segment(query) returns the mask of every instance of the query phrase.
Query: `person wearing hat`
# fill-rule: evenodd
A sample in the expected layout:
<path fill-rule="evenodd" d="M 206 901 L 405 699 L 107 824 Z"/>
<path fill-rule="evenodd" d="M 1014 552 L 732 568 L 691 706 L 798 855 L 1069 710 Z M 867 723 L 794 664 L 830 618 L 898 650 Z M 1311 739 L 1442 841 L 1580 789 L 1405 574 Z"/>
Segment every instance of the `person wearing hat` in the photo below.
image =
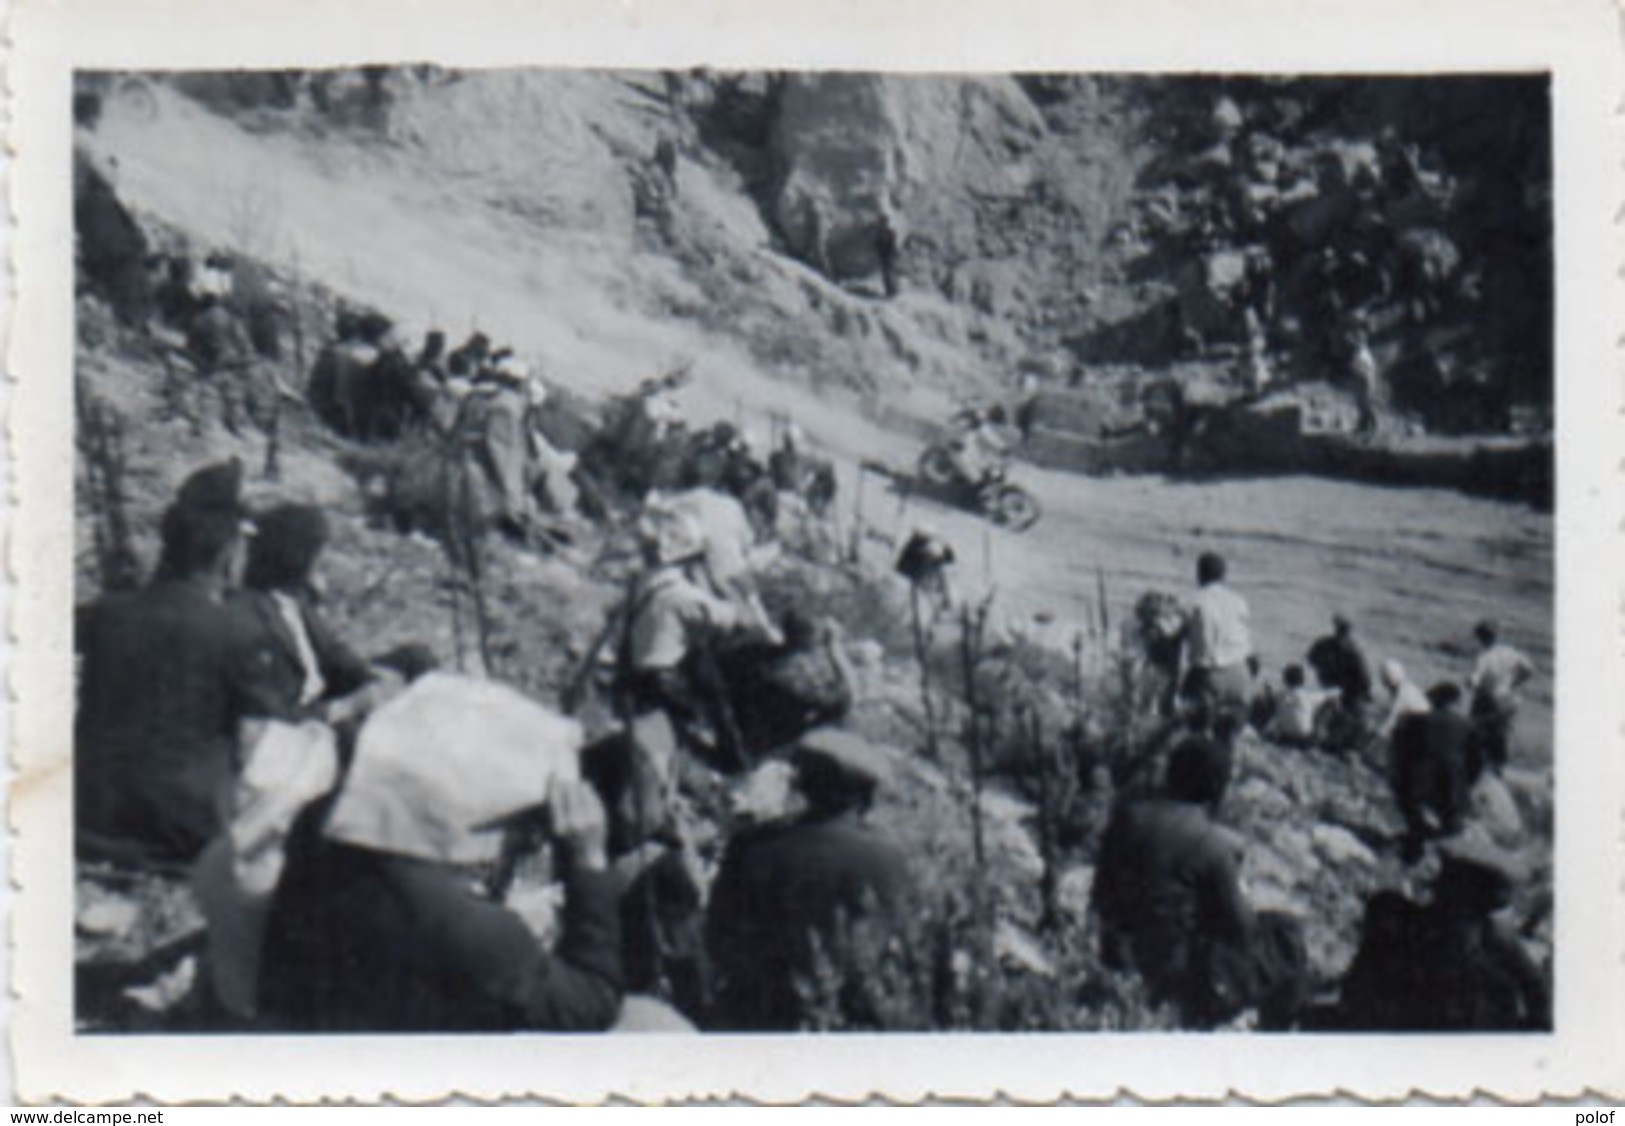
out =
<path fill-rule="evenodd" d="M 332 798 L 308 809 L 294 828 L 265 927 L 258 988 L 260 1011 L 270 1029 L 307 1032 L 406 1032 L 599 1031 L 616 1022 L 623 994 L 617 879 L 608 871 L 605 808 L 579 773 L 580 725 L 503 684 L 446 673 L 429 673 L 373 714 L 360 732 L 347 774 Z M 556 944 L 540 936 L 554 930 L 525 907 L 548 899 L 527 858 L 543 840 L 554 847 L 552 870 L 563 873 L 564 899 L 556 917 Z"/>
<path fill-rule="evenodd" d="M 80 859 L 103 859 L 146 867 L 189 864 L 222 826 L 222 807 L 233 777 L 238 719 L 268 708 L 245 671 L 236 619 L 224 601 L 237 563 L 245 511 L 241 499 L 243 465 L 234 460 L 200 469 L 185 481 L 161 521 L 162 554 L 150 584 L 136 591 L 104 596 L 79 614 L 75 641 L 82 660 L 75 729 L 75 796 L 77 849 Z"/>
<path fill-rule="evenodd" d="M 792 1031 L 803 1027 L 805 1012 L 795 983 L 814 967 L 816 949 L 830 955 L 845 926 L 867 921 L 884 930 L 898 929 L 914 896 L 914 883 L 903 853 L 891 839 L 869 823 L 867 812 L 891 775 L 891 757 L 853 732 L 828 728 L 803 736 L 795 755 L 796 783 L 805 808 L 797 817 L 744 829 L 729 842 L 711 892 L 705 929 L 717 977 L 717 1003 L 708 1023 L 711 1028 L 738 1031 Z"/>
<path fill-rule="evenodd" d="M 1213 815 L 1229 784 L 1230 762 L 1222 747 L 1204 736 L 1183 739 L 1169 758 L 1162 796 L 1122 803 L 1113 813 L 1101 845 L 1091 907 L 1099 919 L 1103 957 L 1109 966 L 1137 970 L 1156 1001 L 1174 1003 L 1185 1026 L 1212 1027 L 1255 1005 L 1264 1024 L 1281 1027 L 1303 1001 L 1308 969 L 1297 925 L 1283 916 L 1256 914 L 1242 892 L 1239 877 L 1240 855 L 1235 836 L 1219 826 Z"/>
<path fill-rule="evenodd" d="M 1498 625 L 1492 620 L 1483 620 L 1475 627 L 1475 638 L 1481 648 L 1468 685 L 1471 696 L 1470 713 L 1486 763 L 1493 771 L 1500 772 L 1509 760 L 1520 689 L 1534 676 L 1535 666 L 1525 655 L 1501 639 Z"/>
<path fill-rule="evenodd" d="M 1479 771 L 1471 726 L 1459 707 L 1461 688 L 1452 682 L 1439 682 L 1426 692 L 1431 709 L 1424 715 L 1405 715 L 1396 725 L 1389 745 L 1389 781 L 1407 828 L 1401 854 L 1408 864 L 1420 859 L 1427 839 L 1452 835 L 1460 829 L 1469 805 L 1469 793 Z"/>
<path fill-rule="evenodd" d="M 367 684 L 374 676 L 367 663 L 350 650 L 327 625 L 317 607 L 320 592 L 319 561 L 329 537 L 328 521 L 319 507 L 285 503 L 256 516 L 241 588 L 227 600 L 240 619 L 249 673 L 255 683 L 254 698 L 270 706 L 270 717 L 293 720 L 322 713 L 319 705 L 345 697 Z"/>
<path fill-rule="evenodd" d="M 648 569 L 628 600 L 619 665 L 624 710 L 633 715 L 662 710 L 692 747 L 706 745 L 697 728 L 708 722 L 727 766 L 742 766 L 743 751 L 727 700 L 727 690 L 710 655 L 714 645 L 724 637 L 744 634 L 776 641 L 778 635 L 756 602 L 731 599 L 717 592 L 705 564 L 710 541 L 698 515 L 688 507 L 664 503 L 658 498 L 647 507 L 639 528 Z"/>
<path fill-rule="evenodd" d="M 1342 980 L 1334 1024 L 1349 1031 L 1436 1032 L 1459 1031 L 1538 1031 L 1551 1029 L 1550 987 L 1547 978 L 1503 919 L 1525 874 L 1518 858 L 1474 836 L 1466 834 L 1441 846 L 1441 861 L 1428 904 L 1419 903 L 1395 891 L 1379 891 L 1367 901 L 1357 955 Z"/>

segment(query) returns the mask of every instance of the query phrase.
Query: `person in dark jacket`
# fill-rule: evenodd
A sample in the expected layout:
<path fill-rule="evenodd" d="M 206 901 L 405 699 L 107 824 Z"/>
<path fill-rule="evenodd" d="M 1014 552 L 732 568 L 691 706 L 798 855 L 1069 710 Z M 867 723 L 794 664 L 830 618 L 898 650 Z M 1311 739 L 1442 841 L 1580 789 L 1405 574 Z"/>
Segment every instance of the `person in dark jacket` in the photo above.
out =
<path fill-rule="evenodd" d="M 1296 924 L 1282 916 L 1256 914 L 1239 887 L 1239 843 L 1211 817 L 1227 786 L 1230 766 L 1227 755 L 1209 739 L 1191 736 L 1176 747 L 1168 763 L 1164 797 L 1127 802 L 1114 811 L 1101 846 L 1092 904 L 1100 923 L 1103 955 L 1108 965 L 1138 970 L 1156 1001 L 1176 1004 L 1183 1024 L 1206 1028 L 1230 1019 L 1245 1008 L 1257 1006 L 1265 1026 L 1282 1027 L 1303 1003 L 1307 985 L 1307 960 Z"/>
<path fill-rule="evenodd" d="M 1333 617 L 1333 632 L 1318 639 L 1309 649 L 1307 659 L 1324 688 L 1337 690 L 1345 705 L 1362 706 L 1371 700 L 1373 685 L 1369 661 L 1354 637 L 1352 624 L 1347 617 L 1339 614 Z"/>
<path fill-rule="evenodd" d="M 443 712 L 438 719 L 413 712 L 412 698 L 459 690 L 442 674 L 432 674 L 390 705 L 406 715 L 373 714 L 335 799 L 307 810 L 291 834 L 286 865 L 271 907 L 259 972 L 260 1009 L 270 1028 L 312 1032 L 596 1031 L 610 1027 L 619 1015 L 623 991 L 617 879 L 607 871 L 605 810 L 589 786 L 546 765 L 573 760 L 580 727 L 527 702 L 500 705 L 507 716 L 486 722 L 492 706 L 478 701 L 499 688 L 477 684 L 466 722 Z M 514 857 L 505 844 L 516 833 L 529 840 L 544 808 L 564 874 L 564 898 L 557 943 L 547 943 L 500 871 Z M 434 733 L 459 729 L 465 737 L 448 742 Z"/>
<path fill-rule="evenodd" d="M 1551 1029 L 1550 991 L 1547 979 L 1517 938 L 1495 917 L 1509 906 L 1522 873 L 1516 859 L 1485 843 L 1461 838 L 1445 847 L 1430 903 L 1420 904 L 1395 891 L 1378 892 L 1367 902 L 1358 954 L 1342 980 L 1335 1020 L 1336 1027 L 1352 1031 L 1534 1031 Z"/>
<path fill-rule="evenodd" d="M 222 422 L 233 433 L 239 433 L 258 408 L 256 363 L 251 339 L 241 320 L 217 293 L 205 292 L 198 297 L 196 310 L 186 325 L 187 351 L 197 369 L 199 394 L 210 388 L 220 401 Z M 203 411 L 200 404 L 196 417 L 201 418 Z"/>
<path fill-rule="evenodd" d="M 74 217 L 77 240 L 77 262 L 80 284 L 105 297 L 119 321 L 130 328 L 142 326 L 153 309 L 152 285 L 148 269 L 149 244 L 144 232 L 120 200 L 107 173 L 78 145 L 73 152 L 74 190 Z"/>
<path fill-rule="evenodd" d="M 1404 715 L 1395 727 L 1390 744 L 1389 781 L 1407 828 L 1401 854 L 1408 863 L 1421 858 L 1424 844 L 1431 837 L 1452 835 L 1459 830 L 1468 807 L 1468 793 L 1477 775 L 1471 725 L 1459 708 L 1461 689 L 1451 682 L 1440 682 L 1426 693 L 1432 709 L 1425 715 Z"/>
<path fill-rule="evenodd" d="M 162 520 L 163 553 L 151 583 L 138 591 L 104 596 L 78 614 L 76 647 L 82 658 L 75 737 L 75 799 L 79 859 L 104 859 L 140 865 L 190 863 L 222 826 L 222 811 L 235 768 L 238 719 L 268 708 L 245 671 L 235 618 L 224 602 L 236 561 L 245 511 L 241 503 L 242 465 L 234 461 L 200 469 L 185 482 Z"/>
<path fill-rule="evenodd" d="M 318 563 L 330 532 L 323 512 L 315 506 L 288 504 L 272 508 L 257 517 L 241 588 L 228 601 L 240 620 L 245 643 L 248 674 L 254 682 L 254 697 L 272 709 L 268 717 L 294 720 L 319 714 L 321 705 L 350 695 L 373 678 L 370 666 L 347 647 L 327 625 L 317 607 L 319 594 Z"/>
<path fill-rule="evenodd" d="M 815 944 L 828 951 L 838 939 L 842 925 L 867 920 L 887 929 L 900 926 L 915 889 L 903 854 L 893 842 L 865 822 L 865 814 L 889 770 L 883 754 L 852 734 L 827 728 L 804 737 L 796 754 L 797 781 L 807 807 L 800 817 L 746 829 L 730 842 L 712 890 L 707 916 L 707 939 L 719 982 L 711 1026 L 728 1030 L 794 1031 L 805 1023 L 796 983 L 812 969 Z"/>
<path fill-rule="evenodd" d="M 1318 742 L 1336 751 L 1364 744 L 1370 723 L 1368 715 L 1373 698 L 1373 679 L 1369 660 L 1354 636 L 1352 623 L 1346 616 L 1339 614 L 1333 617 L 1333 632 L 1313 642 L 1307 654 L 1307 662 L 1314 670 L 1322 688 L 1337 693 L 1335 707 L 1328 709 L 1319 724 L 1322 731 Z"/>

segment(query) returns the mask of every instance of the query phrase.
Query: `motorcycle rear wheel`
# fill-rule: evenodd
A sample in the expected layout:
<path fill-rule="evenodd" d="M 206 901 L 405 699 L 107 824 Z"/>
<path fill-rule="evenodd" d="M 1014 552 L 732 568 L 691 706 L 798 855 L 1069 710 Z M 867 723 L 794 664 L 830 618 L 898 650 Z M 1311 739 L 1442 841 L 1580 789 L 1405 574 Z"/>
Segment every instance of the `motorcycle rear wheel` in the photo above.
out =
<path fill-rule="evenodd" d="M 949 488 L 959 483 L 960 477 L 958 470 L 948 449 L 941 445 L 933 445 L 925 450 L 921 456 L 918 465 L 918 474 L 922 481 L 939 488 Z"/>
<path fill-rule="evenodd" d="M 1016 485 L 1004 484 L 997 487 L 990 499 L 989 514 L 996 523 L 1016 531 L 1026 531 L 1040 518 L 1041 510 L 1036 498 L 1026 490 Z"/>

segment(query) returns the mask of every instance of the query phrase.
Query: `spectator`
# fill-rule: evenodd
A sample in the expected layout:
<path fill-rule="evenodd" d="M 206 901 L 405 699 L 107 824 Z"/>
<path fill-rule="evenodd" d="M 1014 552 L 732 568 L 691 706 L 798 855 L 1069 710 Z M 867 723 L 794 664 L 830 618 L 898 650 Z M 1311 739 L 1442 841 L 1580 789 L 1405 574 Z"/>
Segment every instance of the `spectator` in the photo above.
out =
<path fill-rule="evenodd" d="M 244 575 L 244 589 L 235 593 L 230 603 L 240 618 L 249 672 L 255 684 L 255 698 L 271 706 L 271 716 L 290 720 L 320 713 L 319 705 L 348 696 L 372 680 L 371 668 L 331 631 L 317 608 L 321 589 L 319 559 L 329 537 L 328 522 L 319 507 L 281 504 L 258 517 Z"/>
<path fill-rule="evenodd" d="M 1370 702 L 1372 695 L 1372 681 L 1367 657 L 1353 635 L 1352 624 L 1346 616 L 1338 614 L 1332 618 L 1333 632 L 1316 640 L 1309 649 L 1307 659 L 1323 688 L 1337 692 L 1343 704 L 1348 709 L 1361 709 Z"/>
<path fill-rule="evenodd" d="M 83 659 L 75 734 L 75 799 L 79 857 L 144 865 L 190 863 L 222 826 L 221 807 L 232 781 L 237 755 L 237 724 L 245 714 L 267 714 L 270 703 L 253 698 L 254 685 L 246 674 L 235 617 L 224 604 L 236 567 L 246 510 L 241 503 L 242 464 L 235 461 L 207 466 L 188 477 L 162 519 L 163 554 L 151 583 L 139 591 L 105 596 L 80 613 L 75 644 Z"/>
<path fill-rule="evenodd" d="M 1342 981 L 1337 1023 L 1346 1030 L 1397 1032 L 1535 1031 L 1551 1029 L 1550 998 L 1546 978 L 1512 932 L 1497 917 L 1509 907 L 1524 872 L 1516 859 L 1492 846 L 1466 838 L 1445 847 L 1431 902 L 1423 906 L 1394 891 L 1380 892 L 1367 902 L 1358 954 Z"/>
<path fill-rule="evenodd" d="M 796 757 L 797 782 L 807 808 L 801 817 L 744 830 L 730 841 L 714 885 L 707 917 L 708 941 L 719 977 L 719 999 L 712 1026 L 734 1031 L 795 1031 L 806 1019 L 795 981 L 811 972 L 815 949 L 836 950 L 844 927 L 865 921 L 889 930 L 899 926 L 914 892 L 904 855 L 888 837 L 868 824 L 865 816 L 890 774 L 887 757 L 854 734 L 827 728 L 804 737 Z M 874 1014 L 847 1014 L 859 1022 Z"/>
<path fill-rule="evenodd" d="M 595 1031 L 615 1022 L 623 995 L 616 881 L 607 871 L 605 814 L 594 792 L 558 763 L 574 759 L 580 728 L 499 686 L 431 674 L 378 713 L 363 731 L 346 779 L 332 802 L 312 807 L 296 826 L 270 914 L 260 972 L 260 1003 L 272 1027 L 309 1032 Z M 501 874 L 516 856 L 504 841 L 537 839 L 531 828 L 543 806 L 562 859 L 565 889 L 561 930 L 551 952 Z M 471 872 L 486 876 L 477 891 Z"/>
<path fill-rule="evenodd" d="M 1481 650 L 1470 679 L 1471 715 L 1477 741 L 1488 767 L 1497 773 L 1503 770 L 1510 758 L 1520 690 L 1534 674 L 1534 665 L 1525 655 L 1500 639 L 1498 625 L 1486 619 L 1476 626 L 1475 635 Z"/>
<path fill-rule="evenodd" d="M 1287 665 L 1283 673 L 1284 690 L 1279 698 L 1269 728 L 1270 737 L 1281 744 L 1299 748 L 1308 748 L 1315 745 L 1318 731 L 1318 718 L 1323 706 L 1337 698 L 1337 690 L 1315 689 L 1307 685 L 1303 667 L 1297 664 Z"/>
<path fill-rule="evenodd" d="M 1407 715 L 1396 724 L 1390 745 L 1390 782 L 1408 831 L 1401 850 L 1407 864 L 1419 860 L 1426 840 L 1435 836 L 1450 836 L 1460 830 L 1467 807 L 1469 790 L 1478 771 L 1472 759 L 1472 729 L 1458 708 L 1461 692 L 1455 684 L 1443 682 L 1432 687 L 1427 694 L 1431 707 L 1426 715 Z"/>
<path fill-rule="evenodd" d="M 1404 666 L 1395 659 L 1388 659 L 1382 663 L 1380 675 L 1381 682 L 1390 694 L 1389 708 L 1374 733 L 1383 741 L 1390 738 L 1399 723 L 1404 717 L 1412 715 L 1426 715 L 1430 708 L 1428 699 L 1421 689 L 1410 680 Z"/>
<path fill-rule="evenodd" d="M 1266 1027 L 1285 1027 L 1302 1004 L 1307 985 L 1307 958 L 1296 923 L 1280 915 L 1257 915 L 1242 893 L 1239 881 L 1239 848 L 1211 816 L 1228 786 L 1228 762 L 1220 749 L 1206 738 L 1190 737 L 1176 748 L 1169 762 L 1163 796 L 1127 802 L 1114 810 L 1101 845 L 1092 905 L 1100 921 L 1103 956 L 1109 966 L 1138 970 L 1156 1002 L 1173 1002 L 1186 1026 L 1212 1027 L 1255 1005 Z"/>
<path fill-rule="evenodd" d="M 1251 683 L 1247 659 L 1253 655 L 1248 603 L 1226 584 L 1227 564 L 1217 553 L 1205 552 L 1198 558 L 1197 573 L 1199 588 L 1188 613 L 1185 637 L 1185 697 L 1205 699 L 1216 706 L 1247 707 Z"/>

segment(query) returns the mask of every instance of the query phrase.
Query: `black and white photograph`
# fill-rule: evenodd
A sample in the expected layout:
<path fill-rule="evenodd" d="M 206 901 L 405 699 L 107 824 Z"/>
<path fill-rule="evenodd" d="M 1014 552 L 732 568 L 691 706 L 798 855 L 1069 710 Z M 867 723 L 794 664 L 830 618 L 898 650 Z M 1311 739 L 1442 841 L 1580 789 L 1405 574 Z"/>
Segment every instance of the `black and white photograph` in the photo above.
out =
<path fill-rule="evenodd" d="M 396 62 L 315 69 L 78 69 L 72 76 L 73 357 L 73 1028 L 79 1034 L 925 1032 L 1550 1033 L 1556 918 L 1553 88 L 1544 70 L 1429 75 L 473 67 Z"/>

